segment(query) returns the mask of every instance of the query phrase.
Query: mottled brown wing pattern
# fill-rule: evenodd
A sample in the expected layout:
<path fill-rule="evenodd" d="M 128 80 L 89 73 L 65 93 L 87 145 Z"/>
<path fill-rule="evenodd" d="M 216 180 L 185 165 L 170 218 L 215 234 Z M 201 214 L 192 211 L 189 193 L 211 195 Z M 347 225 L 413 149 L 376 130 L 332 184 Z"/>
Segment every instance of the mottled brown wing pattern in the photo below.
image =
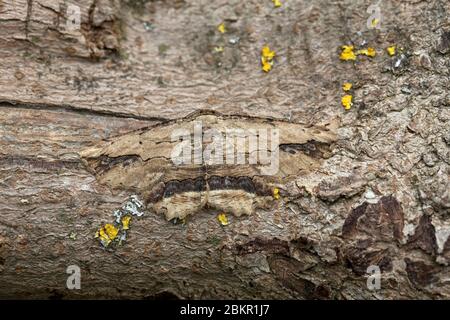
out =
<path fill-rule="evenodd" d="M 272 197 L 273 187 L 278 184 L 284 184 L 297 176 L 318 169 L 323 159 L 329 157 L 332 143 L 337 140 L 337 122 L 331 122 L 324 125 L 312 126 L 279 120 L 241 116 L 227 116 L 209 112 L 200 112 L 182 119 L 170 121 L 113 138 L 81 152 L 81 157 L 100 183 L 108 185 L 111 189 L 123 189 L 133 191 L 141 195 L 149 207 L 159 213 L 163 213 L 168 220 L 175 218 L 183 218 L 205 208 L 209 208 L 231 213 L 237 216 L 251 214 L 256 208 L 265 206 Z M 180 141 L 174 138 L 174 132 L 193 133 L 194 139 L 183 145 L 194 150 L 207 150 L 212 142 L 223 146 L 223 155 L 218 154 L 216 159 L 223 158 L 223 164 L 212 162 L 203 152 L 201 161 L 193 156 L 191 162 L 173 163 L 173 153 L 180 145 Z M 278 160 L 276 171 L 272 174 L 264 173 L 264 164 L 249 160 L 254 156 L 258 159 L 263 151 L 272 158 L 276 154 Z M 256 149 L 249 146 L 253 138 L 260 142 L 262 132 L 278 132 L 276 148 L 273 147 L 275 139 L 268 134 L 266 143 L 260 143 Z M 236 139 L 231 143 L 227 140 L 231 132 L 246 133 L 240 146 Z M 195 130 L 201 124 L 201 142 L 195 141 Z M 226 163 L 229 151 L 235 156 L 233 163 Z M 214 133 L 213 138 L 208 137 L 208 130 Z M 220 135 L 225 138 L 219 140 Z"/>

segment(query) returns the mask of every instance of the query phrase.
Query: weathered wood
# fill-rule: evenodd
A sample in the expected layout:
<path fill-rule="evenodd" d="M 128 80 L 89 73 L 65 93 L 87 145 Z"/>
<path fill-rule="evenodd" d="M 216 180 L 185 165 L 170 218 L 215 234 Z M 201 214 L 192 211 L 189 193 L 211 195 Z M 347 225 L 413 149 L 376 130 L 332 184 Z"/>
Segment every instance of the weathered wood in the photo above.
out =
<path fill-rule="evenodd" d="M 313 299 L 449 298 L 450 226 L 449 146 L 450 142 L 450 41 L 449 1 L 382 1 L 382 30 L 367 30 L 369 1 L 283 1 L 282 8 L 274 8 L 271 0 L 227 1 L 135 1 L 77 0 L 81 13 L 81 29 L 72 31 L 67 28 L 69 2 L 44 0 L 0 0 L 0 234 L 0 298 L 98 298 L 103 297 L 152 298 L 162 294 L 186 298 L 282 298 Z M 309 169 L 276 184 L 281 190 L 281 199 L 272 201 L 269 208 L 255 208 L 251 215 L 228 216 L 230 224 L 224 227 L 216 220 L 219 210 L 204 207 L 182 224 L 173 224 L 149 208 L 142 217 L 132 219 L 127 241 L 118 247 L 105 249 L 94 236 L 100 226 L 113 221 L 113 214 L 132 193 L 129 189 L 110 189 L 83 159 L 87 150 L 96 150 L 110 141 L 175 120 L 187 126 L 183 118 L 204 110 L 217 112 L 225 117 L 274 119 L 295 127 L 318 127 L 337 122 L 336 139 L 327 140 L 329 154 Z M 352 43 L 359 48 L 364 40 L 378 51 L 374 58 L 359 56 L 355 62 L 339 61 L 339 46 Z M 81 267 L 81 290 L 66 289 L 66 267 L 74 264 Z M 261 71 L 260 52 L 265 43 L 277 52 L 273 68 L 268 74 Z M 377 265 L 382 270 L 380 291 L 370 291 L 366 284 L 369 265 Z M 354 106 L 346 112 L 341 105 L 342 83 L 353 82 Z M 399 67 L 394 67 L 400 53 L 391 58 L 384 50 L 394 44 L 405 54 Z M 216 26 L 225 20 L 227 32 L 221 35 Z M 121 147 L 114 156 L 133 154 Z M 291 158 L 292 168 L 298 169 L 299 161 Z"/>

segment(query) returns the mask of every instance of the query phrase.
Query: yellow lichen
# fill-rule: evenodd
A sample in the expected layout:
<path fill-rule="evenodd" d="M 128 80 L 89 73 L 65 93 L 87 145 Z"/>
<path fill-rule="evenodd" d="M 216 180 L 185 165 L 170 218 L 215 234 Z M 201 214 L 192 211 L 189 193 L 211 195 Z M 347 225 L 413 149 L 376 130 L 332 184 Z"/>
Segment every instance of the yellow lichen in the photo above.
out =
<path fill-rule="evenodd" d="M 272 60 L 274 58 L 275 54 L 275 52 L 271 50 L 270 50 L 269 46 L 264 46 L 262 49 L 262 54 L 261 52 L 262 57 L 266 58 L 268 60 Z"/>
<path fill-rule="evenodd" d="M 226 28 L 224 23 L 221 23 L 217 28 L 220 33 L 224 33 L 226 32 Z"/>
<path fill-rule="evenodd" d="M 392 46 L 391 46 L 386 49 L 389 55 L 392 56 L 396 54 L 396 46 L 394 45 Z"/>
<path fill-rule="evenodd" d="M 111 240 L 114 240 L 116 237 L 119 231 L 114 225 L 110 224 L 106 224 L 104 228 L 106 232 L 106 233 Z"/>
<path fill-rule="evenodd" d="M 347 91 L 351 90 L 352 86 L 352 83 L 346 82 L 345 82 L 342 87 L 344 91 Z"/>
<path fill-rule="evenodd" d="M 369 57 L 375 57 L 376 55 L 376 50 L 374 48 L 370 47 L 366 49 L 364 49 L 358 50 L 357 53 L 359 55 L 365 55 Z"/>
<path fill-rule="evenodd" d="M 99 237 L 104 246 L 108 246 L 111 242 L 113 240 L 116 238 L 119 231 L 120 230 L 113 225 L 111 224 L 106 224 L 105 226 L 99 229 L 96 233 L 95 237 L 97 238 Z"/>
<path fill-rule="evenodd" d="M 264 63 L 262 67 L 262 70 L 266 72 L 269 72 L 270 71 L 272 67 L 271 64 L 267 63 Z"/>
<path fill-rule="evenodd" d="M 343 107 L 347 110 L 348 110 L 352 107 L 353 103 L 352 102 L 352 97 L 353 99 L 352 95 L 346 95 L 342 97 L 341 102 Z"/>
<path fill-rule="evenodd" d="M 280 0 L 272 0 L 272 2 L 273 2 L 275 7 L 281 7 L 282 6 L 282 2 L 281 4 Z"/>
<path fill-rule="evenodd" d="M 371 24 L 372 28 L 374 28 L 378 25 L 379 21 L 380 20 L 375 18 L 371 20 Z"/>
<path fill-rule="evenodd" d="M 261 55 L 262 71 L 268 72 L 270 71 L 273 65 L 273 59 L 275 56 L 275 52 L 271 50 L 270 49 L 267 45 L 262 48 Z"/>
<path fill-rule="evenodd" d="M 367 49 L 367 55 L 370 57 L 375 57 L 376 55 L 376 50 L 374 48 L 370 47 Z"/>
<path fill-rule="evenodd" d="M 123 230 L 128 230 L 129 228 L 129 224 L 131 220 L 131 216 L 126 216 L 122 218 L 122 224 Z"/>
<path fill-rule="evenodd" d="M 356 56 L 353 50 L 354 50 L 354 46 L 350 45 L 344 45 L 341 47 L 342 51 L 340 55 L 340 59 L 345 61 L 352 60 L 356 60 Z"/>
<path fill-rule="evenodd" d="M 273 61 L 268 62 L 263 56 L 261 60 L 262 62 L 262 70 L 266 72 L 269 72 L 271 70 L 273 63 Z"/>
<path fill-rule="evenodd" d="M 225 213 L 222 213 L 217 216 L 218 221 L 224 226 L 228 225 L 229 224 L 227 216 L 226 217 Z"/>
<path fill-rule="evenodd" d="M 279 190 L 278 188 L 274 188 L 273 191 L 273 198 L 276 200 L 280 199 Z"/>

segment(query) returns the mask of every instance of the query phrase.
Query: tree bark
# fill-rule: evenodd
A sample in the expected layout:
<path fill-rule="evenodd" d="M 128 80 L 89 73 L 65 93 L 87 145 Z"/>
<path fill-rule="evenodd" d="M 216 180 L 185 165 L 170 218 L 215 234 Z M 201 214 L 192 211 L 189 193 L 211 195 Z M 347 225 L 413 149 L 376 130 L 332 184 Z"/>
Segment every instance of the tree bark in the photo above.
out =
<path fill-rule="evenodd" d="M 276 9 L 271 1 L 179 0 L 76 1 L 81 14 L 81 27 L 73 31 L 72 10 L 68 1 L 37 0 L 0 0 L 0 147 L 0 298 L 119 298 L 364 299 L 450 299 L 450 185 L 449 180 L 450 148 L 450 3 L 446 1 L 381 1 L 381 29 L 367 27 L 369 1 L 286 0 Z M 148 205 L 143 217 L 133 217 L 126 241 L 121 246 L 104 248 L 95 236 L 100 227 L 115 220 L 113 215 L 134 193 L 128 188 L 114 188 L 104 183 L 82 155 L 130 132 L 144 131 L 177 120 L 180 125 L 205 111 L 224 118 L 231 117 L 297 124 L 305 128 L 337 123 L 335 139 L 327 140 L 328 155 L 318 157 L 316 165 L 276 184 L 282 197 L 246 216 L 226 212 L 230 223 L 223 227 L 216 218 L 219 211 L 206 207 L 190 215 L 184 223 L 172 224 Z M 339 60 L 342 45 L 352 45 L 357 49 L 376 48 L 375 58 L 359 54 L 354 62 Z M 81 271 L 81 290 L 68 290 L 66 267 L 77 264 Z M 261 49 L 265 44 L 276 52 L 271 72 L 261 71 Z M 353 105 L 349 111 L 341 107 L 342 83 L 352 82 Z M 373 266 L 380 269 L 380 288 L 371 288 Z M 385 48 L 396 45 L 396 53 L 390 57 Z M 216 28 L 224 21 L 227 32 L 223 33 Z M 308 155 L 305 142 L 297 152 Z M 120 151 L 124 155 L 132 155 L 134 150 Z"/>

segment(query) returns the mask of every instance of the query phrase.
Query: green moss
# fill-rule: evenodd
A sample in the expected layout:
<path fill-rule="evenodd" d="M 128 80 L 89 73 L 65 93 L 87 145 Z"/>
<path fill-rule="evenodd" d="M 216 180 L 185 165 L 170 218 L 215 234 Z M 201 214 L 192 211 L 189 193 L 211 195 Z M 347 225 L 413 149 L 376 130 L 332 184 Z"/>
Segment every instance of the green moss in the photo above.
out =
<path fill-rule="evenodd" d="M 164 44 L 160 44 L 158 47 L 158 49 L 159 55 L 163 56 L 167 52 L 170 47 L 168 45 Z"/>

